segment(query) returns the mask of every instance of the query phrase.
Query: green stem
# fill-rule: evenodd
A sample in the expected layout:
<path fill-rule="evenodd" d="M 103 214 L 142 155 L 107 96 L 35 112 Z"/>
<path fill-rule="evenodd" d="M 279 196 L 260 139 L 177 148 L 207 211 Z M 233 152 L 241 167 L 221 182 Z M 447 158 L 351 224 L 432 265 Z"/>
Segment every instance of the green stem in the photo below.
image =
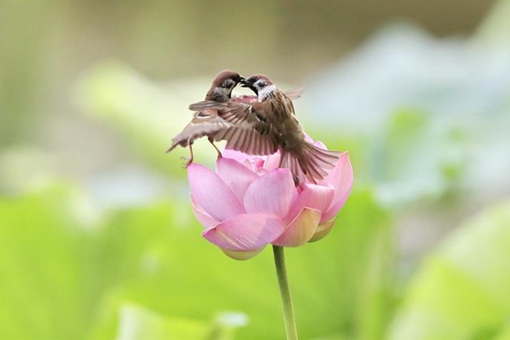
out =
<path fill-rule="evenodd" d="M 286 330 L 287 340 L 297 340 L 298 338 L 297 331 L 294 314 L 288 281 L 286 271 L 285 261 L 284 254 L 284 248 L 277 246 L 273 246 L 273 249 L 275 264 L 278 280 L 282 302 Z"/>

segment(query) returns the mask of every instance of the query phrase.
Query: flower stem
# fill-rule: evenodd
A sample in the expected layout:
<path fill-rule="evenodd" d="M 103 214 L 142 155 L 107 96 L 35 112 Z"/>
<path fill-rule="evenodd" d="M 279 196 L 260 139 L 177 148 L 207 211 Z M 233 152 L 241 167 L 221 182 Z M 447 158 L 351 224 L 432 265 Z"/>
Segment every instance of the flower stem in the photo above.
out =
<path fill-rule="evenodd" d="M 273 250 L 276 270 L 277 274 L 284 315 L 284 319 L 285 323 L 287 340 L 297 340 L 298 338 L 297 331 L 294 314 L 288 281 L 286 271 L 284 252 L 284 248 L 277 246 L 273 246 Z"/>

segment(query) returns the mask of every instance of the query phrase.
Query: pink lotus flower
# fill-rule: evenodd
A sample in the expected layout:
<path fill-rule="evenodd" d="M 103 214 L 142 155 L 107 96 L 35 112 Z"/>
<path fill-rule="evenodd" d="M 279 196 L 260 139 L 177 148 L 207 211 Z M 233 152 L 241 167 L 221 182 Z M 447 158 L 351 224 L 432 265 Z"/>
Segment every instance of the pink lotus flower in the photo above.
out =
<path fill-rule="evenodd" d="M 210 242 L 218 246 L 230 257 L 241 260 L 248 259 L 256 255 L 268 244 L 287 247 L 295 247 L 321 239 L 328 234 L 335 222 L 336 215 L 345 203 L 352 187 L 353 175 L 348 153 L 344 153 L 334 168 L 327 177 L 317 184 L 307 183 L 300 187 L 295 187 L 290 170 L 285 168 L 278 168 L 280 155 L 278 153 L 268 157 L 250 156 L 236 151 L 226 150 L 216 164 L 216 173 L 199 164 L 191 164 L 188 168 L 188 175 L 191 191 L 191 201 L 194 214 L 205 228 L 203 235 Z M 326 148 L 321 142 L 314 143 Z"/>

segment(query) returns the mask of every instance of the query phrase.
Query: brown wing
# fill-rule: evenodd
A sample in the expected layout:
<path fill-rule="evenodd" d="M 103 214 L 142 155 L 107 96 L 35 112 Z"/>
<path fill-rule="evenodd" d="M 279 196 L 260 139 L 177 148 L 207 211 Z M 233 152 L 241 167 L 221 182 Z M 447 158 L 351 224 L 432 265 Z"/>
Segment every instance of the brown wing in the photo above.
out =
<path fill-rule="evenodd" d="M 262 135 L 255 130 L 251 129 L 252 130 L 240 128 L 234 126 L 222 131 L 218 132 L 214 137 L 216 141 L 223 140 L 227 140 L 226 149 L 229 149 L 243 152 L 252 155 L 269 155 L 273 154 L 278 150 L 278 146 L 266 135 Z"/>
<path fill-rule="evenodd" d="M 219 111 L 221 118 L 233 125 L 229 129 L 218 132 L 215 136 L 215 140 L 227 140 L 226 148 L 243 152 L 248 154 L 257 155 L 269 155 L 274 153 L 278 150 L 278 146 L 272 138 L 270 133 L 271 127 L 266 115 L 263 112 L 256 109 L 260 103 L 256 103 L 252 105 L 241 103 L 230 102 L 227 109 Z"/>
<path fill-rule="evenodd" d="M 270 133 L 271 129 L 268 119 L 263 110 L 257 109 L 263 103 L 257 103 L 251 104 L 240 102 L 219 103 L 210 101 L 203 101 L 189 105 L 192 110 L 211 108 L 218 110 L 218 115 L 224 120 L 233 126 L 219 131 L 213 136 L 216 141 L 223 140 L 227 140 L 226 148 L 243 152 L 248 154 L 261 155 L 269 155 L 274 153 L 278 150 L 278 146 L 272 138 Z"/>
<path fill-rule="evenodd" d="M 220 103 L 211 101 L 204 101 L 196 103 L 190 105 L 190 109 L 195 110 L 211 109 L 212 108 L 218 110 L 218 114 L 221 118 L 230 123 L 232 127 L 220 131 L 213 136 L 216 141 L 223 140 L 227 140 L 227 144 L 226 148 L 244 152 L 248 154 L 267 155 L 275 153 L 279 147 L 279 142 L 285 132 L 285 126 L 276 126 L 274 121 L 276 116 L 281 116 L 279 120 L 287 121 L 285 116 L 294 114 L 294 108 L 291 100 L 281 92 L 277 93 L 281 98 L 277 101 L 284 105 L 276 105 L 274 100 L 253 103 L 235 102 Z"/>
<path fill-rule="evenodd" d="M 299 99 L 302 95 L 304 91 L 304 87 L 300 87 L 295 89 L 284 91 L 284 93 L 288 98 L 292 100 Z"/>
<path fill-rule="evenodd" d="M 266 130 L 264 126 L 267 121 L 267 117 L 262 111 L 254 109 L 253 108 L 259 107 L 260 103 L 249 104 L 241 102 L 234 102 L 220 103 L 206 100 L 189 105 L 190 110 L 210 110 L 212 109 L 217 110 L 218 114 L 222 119 L 239 128 L 246 129 L 255 129 L 261 133 Z"/>
<path fill-rule="evenodd" d="M 173 150 L 177 145 L 186 146 L 195 140 L 204 136 L 212 136 L 219 131 L 228 129 L 232 125 L 217 115 L 217 110 L 207 109 L 207 110 L 196 112 L 191 122 L 177 135 L 172 140 L 172 144 L 167 152 Z"/>

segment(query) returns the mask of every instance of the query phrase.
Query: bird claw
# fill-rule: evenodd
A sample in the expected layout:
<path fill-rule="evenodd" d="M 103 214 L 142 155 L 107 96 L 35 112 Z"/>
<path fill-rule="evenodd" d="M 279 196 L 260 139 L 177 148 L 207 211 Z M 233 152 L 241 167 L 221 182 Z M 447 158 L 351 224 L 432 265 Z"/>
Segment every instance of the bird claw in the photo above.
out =
<path fill-rule="evenodd" d="M 184 157 L 184 156 L 180 158 L 185 161 L 187 161 L 183 164 L 183 168 L 186 169 L 193 163 L 193 158 L 191 157 Z"/>

